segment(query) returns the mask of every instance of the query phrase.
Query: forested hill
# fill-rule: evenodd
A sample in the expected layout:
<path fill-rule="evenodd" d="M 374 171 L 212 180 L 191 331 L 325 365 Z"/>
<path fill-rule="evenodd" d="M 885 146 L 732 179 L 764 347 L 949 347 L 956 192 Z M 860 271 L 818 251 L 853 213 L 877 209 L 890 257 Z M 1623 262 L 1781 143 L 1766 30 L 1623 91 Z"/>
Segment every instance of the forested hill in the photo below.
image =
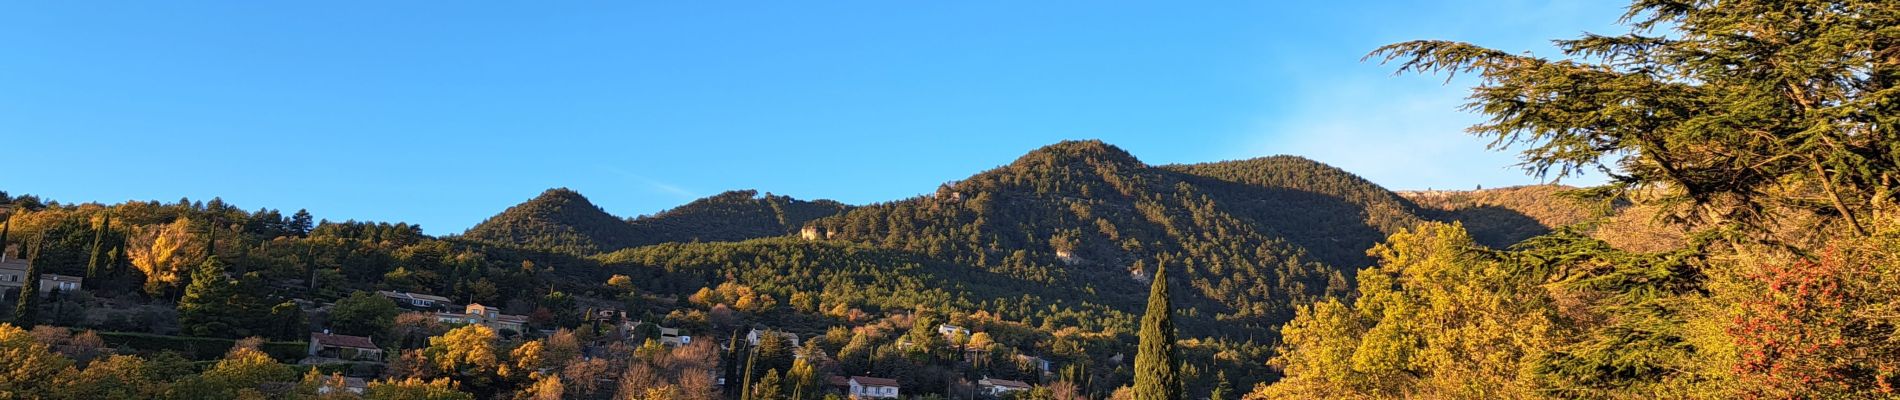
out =
<path fill-rule="evenodd" d="M 1424 220 L 1410 201 L 1387 189 L 1339 168 L 1301 157 L 1280 155 L 1242 160 L 1162 166 L 1169 170 L 1250 186 L 1254 189 L 1234 200 L 1251 203 L 1260 214 L 1255 219 L 1272 226 L 1290 241 L 1300 245 L 1328 262 L 1347 267 L 1362 265 L 1367 248 L 1404 228 L 1414 226 Z"/>
<path fill-rule="evenodd" d="M 564 188 L 556 188 L 508 209 L 469 229 L 463 236 L 468 239 L 513 244 L 584 255 L 658 243 L 706 241 L 733 241 L 785 235 L 813 219 L 838 214 L 850 207 L 831 200 L 805 201 L 783 196 L 767 194 L 762 196 L 752 190 L 736 190 L 705 198 L 657 214 L 626 220 L 608 214 L 577 192 Z"/>
<path fill-rule="evenodd" d="M 579 193 L 566 188 L 548 189 L 538 196 L 523 203 L 513 206 L 466 231 L 463 236 L 468 239 L 517 244 L 531 247 L 553 249 L 582 254 L 625 247 L 635 240 L 631 227 L 624 221 L 605 212 Z"/>
<path fill-rule="evenodd" d="M 1124 150 L 1099 141 L 1066 141 L 1031 151 L 1011 163 L 940 187 L 933 194 L 857 208 L 830 201 L 804 201 L 747 190 L 714 195 L 659 214 L 624 220 L 610 216 L 573 191 L 556 188 L 468 230 L 468 239 L 517 244 L 584 255 L 640 248 L 605 260 L 615 269 L 650 267 L 674 270 L 691 266 L 660 255 L 671 252 L 787 254 L 809 252 L 794 241 L 768 241 L 740 247 L 646 246 L 670 243 L 733 242 L 803 233 L 806 238 L 865 245 L 941 265 L 963 266 L 1019 288 L 1064 287 L 1074 290 L 1031 290 L 1021 293 L 1101 312 L 1110 319 L 1138 310 L 1141 294 L 1146 277 L 1163 264 L 1188 288 L 1183 303 L 1189 327 L 1231 326 L 1248 335 L 1264 333 L 1291 316 L 1292 306 L 1350 290 L 1353 272 L 1372 263 L 1365 252 L 1389 235 L 1430 220 L 1464 220 L 1486 244 L 1501 248 L 1556 226 L 1579 221 L 1584 208 L 1577 203 L 1552 204 L 1555 190 L 1496 194 L 1484 204 L 1505 203 L 1511 206 L 1474 208 L 1435 200 L 1429 208 L 1348 172 L 1301 157 L 1281 156 L 1186 165 L 1149 166 Z M 826 285 L 762 279 L 739 279 L 739 283 L 791 291 L 826 291 Z M 788 257 L 781 265 L 728 265 L 723 267 L 773 269 L 800 262 Z M 1002 300 L 977 293 L 962 293 L 978 303 Z M 1012 316 L 1034 320 L 1047 316 L 1033 313 Z M 895 304 L 888 298 L 859 304 Z"/>
<path fill-rule="evenodd" d="M 756 190 L 735 190 L 696 200 L 685 205 L 650 216 L 644 216 L 630 221 L 638 246 L 672 242 L 719 241 L 735 241 L 785 235 L 790 233 L 812 220 L 841 213 L 851 208 L 844 204 L 829 200 L 803 201 L 786 196 L 767 194 L 761 196 Z"/>
<path fill-rule="evenodd" d="M 858 208 L 844 214 L 815 221 L 812 227 L 831 239 L 869 243 L 886 248 L 913 252 L 1024 280 L 1055 285 L 1084 285 L 1105 293 L 1140 293 L 1140 279 L 1165 264 L 1176 278 L 1193 286 L 1186 304 L 1213 318 L 1265 328 L 1291 314 L 1290 304 L 1325 293 L 1329 287 L 1345 291 L 1350 268 L 1363 264 L 1363 246 L 1352 250 L 1360 255 L 1324 259 L 1285 237 L 1287 233 L 1321 230 L 1288 224 L 1320 222 L 1364 225 L 1360 217 L 1291 220 L 1294 213 L 1328 214 L 1333 210 L 1312 207 L 1351 208 L 1319 202 L 1325 197 L 1210 178 L 1149 166 L 1119 148 L 1097 141 L 1069 141 L 1037 149 L 1004 166 L 943 186 L 932 195 Z M 1314 204 L 1287 205 L 1279 199 L 1296 199 Z M 1328 247 L 1326 255 L 1346 254 Z"/>

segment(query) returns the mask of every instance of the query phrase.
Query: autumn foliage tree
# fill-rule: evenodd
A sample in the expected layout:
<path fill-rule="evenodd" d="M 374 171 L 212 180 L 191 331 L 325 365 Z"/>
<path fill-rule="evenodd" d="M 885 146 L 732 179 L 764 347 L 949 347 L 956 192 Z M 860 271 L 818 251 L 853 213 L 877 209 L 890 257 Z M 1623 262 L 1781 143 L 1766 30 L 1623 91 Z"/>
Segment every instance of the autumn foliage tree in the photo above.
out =
<path fill-rule="evenodd" d="M 190 220 L 180 218 L 169 224 L 143 227 L 131 239 L 127 253 L 130 261 L 145 277 L 144 287 L 146 292 L 154 296 L 169 296 L 185 277 L 189 267 L 198 265 L 203 259 L 202 255 L 189 245 L 193 242 Z"/>

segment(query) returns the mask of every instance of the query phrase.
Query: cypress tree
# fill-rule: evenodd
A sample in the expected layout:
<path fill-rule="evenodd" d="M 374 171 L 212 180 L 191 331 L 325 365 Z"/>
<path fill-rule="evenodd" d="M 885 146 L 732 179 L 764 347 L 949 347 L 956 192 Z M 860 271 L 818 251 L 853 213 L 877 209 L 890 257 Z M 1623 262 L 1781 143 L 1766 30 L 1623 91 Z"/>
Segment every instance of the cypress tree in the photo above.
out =
<path fill-rule="evenodd" d="M 86 279 L 96 279 L 101 276 L 105 267 L 102 263 L 105 250 L 104 247 L 104 242 L 106 234 L 111 228 L 111 216 L 109 212 L 104 218 L 103 222 L 101 227 L 95 231 L 95 235 L 92 245 L 92 252 L 87 266 Z"/>
<path fill-rule="evenodd" d="M 129 241 L 128 235 L 121 235 L 118 243 L 110 254 L 111 260 L 108 266 L 108 274 L 114 277 L 123 276 L 123 273 L 129 269 L 129 257 L 127 253 L 128 249 Z"/>
<path fill-rule="evenodd" d="M 1226 376 L 1225 371 L 1220 371 L 1217 376 L 1217 385 L 1210 393 L 1208 400 L 1228 400 L 1232 393 L 1232 388 L 1230 383 Z"/>
<path fill-rule="evenodd" d="M 743 381 L 741 389 L 741 400 L 748 400 L 753 398 L 752 374 L 758 357 L 756 347 L 749 354 L 743 373 Z"/>
<path fill-rule="evenodd" d="M 0 220 L 0 259 L 5 259 L 8 255 L 4 252 L 7 250 L 8 236 L 10 229 L 10 218 L 4 220 Z"/>
<path fill-rule="evenodd" d="M 17 303 L 13 320 L 15 325 L 28 330 L 37 324 L 37 315 L 39 299 L 38 293 L 40 285 L 39 246 L 44 240 L 43 230 L 39 239 L 35 241 L 27 259 L 28 267 Z"/>
<path fill-rule="evenodd" d="M 1158 267 L 1153 278 L 1150 295 L 1140 329 L 1138 353 L 1135 364 L 1134 391 L 1134 400 L 1185 400 L 1183 385 L 1178 372 L 1179 358 L 1175 347 L 1177 334 L 1175 326 L 1172 321 L 1172 310 L 1165 266 Z"/>

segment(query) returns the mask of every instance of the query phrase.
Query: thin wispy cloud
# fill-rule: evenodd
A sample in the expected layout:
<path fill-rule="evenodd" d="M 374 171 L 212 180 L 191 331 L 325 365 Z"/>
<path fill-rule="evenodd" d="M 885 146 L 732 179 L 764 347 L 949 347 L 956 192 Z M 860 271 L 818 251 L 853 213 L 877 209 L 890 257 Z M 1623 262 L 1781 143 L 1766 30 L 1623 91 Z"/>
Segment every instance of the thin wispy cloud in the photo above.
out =
<path fill-rule="evenodd" d="M 659 180 L 611 166 L 599 165 L 601 169 L 613 174 L 645 186 L 652 191 L 668 194 L 686 200 L 696 199 L 702 196 L 696 192 L 674 184 Z"/>

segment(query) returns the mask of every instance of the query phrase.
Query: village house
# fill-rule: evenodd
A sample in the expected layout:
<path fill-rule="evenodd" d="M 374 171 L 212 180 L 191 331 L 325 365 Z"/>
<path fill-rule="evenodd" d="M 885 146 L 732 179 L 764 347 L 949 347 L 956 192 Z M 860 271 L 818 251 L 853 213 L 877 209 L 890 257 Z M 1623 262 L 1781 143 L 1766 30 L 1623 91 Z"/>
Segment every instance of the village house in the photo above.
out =
<path fill-rule="evenodd" d="M 659 327 L 660 334 L 659 343 L 669 347 L 677 347 L 691 344 L 692 336 L 682 335 L 680 330 L 675 328 Z"/>
<path fill-rule="evenodd" d="M 516 332 L 523 332 L 527 320 L 525 316 L 502 314 L 496 308 L 474 303 L 466 306 L 463 313 L 437 312 L 436 319 L 440 322 L 455 325 L 465 325 L 478 324 L 487 326 L 498 331 L 503 330 L 508 330 Z"/>
<path fill-rule="evenodd" d="M 746 335 L 746 339 L 749 345 L 753 346 L 757 346 L 762 335 L 768 332 L 754 328 Z M 800 346 L 799 337 L 794 333 L 779 331 L 775 331 L 775 333 L 784 338 L 789 342 L 790 346 L 795 348 Z"/>
<path fill-rule="evenodd" d="M 1053 364 L 1047 360 L 1036 356 L 1022 355 L 1020 354 L 1015 357 L 1019 364 L 1035 368 L 1045 375 L 1053 372 Z M 1113 361 L 1118 364 L 1120 363 L 1119 359 Z M 1122 356 L 1118 354 L 1114 357 L 1118 358 Z"/>
<path fill-rule="evenodd" d="M 946 324 L 941 324 L 937 327 L 937 331 L 946 338 L 954 338 L 960 335 L 967 338 L 972 333 L 968 329 L 958 326 Z"/>
<path fill-rule="evenodd" d="M 308 356 L 353 361 L 381 361 L 383 350 L 375 345 L 371 339 L 366 337 L 325 333 L 312 333 L 309 341 Z"/>
<path fill-rule="evenodd" d="M 852 376 L 846 382 L 848 386 L 847 394 L 851 397 L 862 398 L 899 398 L 900 386 L 898 382 L 892 379 L 857 376 Z"/>
<path fill-rule="evenodd" d="M 1000 379 L 996 379 L 985 377 L 977 382 L 979 391 L 990 396 L 1001 396 L 1009 392 L 1024 391 L 1031 389 L 1030 385 L 1024 382 Z"/>
<path fill-rule="evenodd" d="M 400 305 L 406 307 L 421 309 L 437 309 L 442 307 L 446 307 L 452 304 L 451 300 L 445 297 L 426 294 L 392 291 L 376 291 L 380 295 L 390 299 Z"/>
<path fill-rule="evenodd" d="M 13 253 L 17 246 L 10 246 L 8 251 L 0 253 L 0 299 L 5 299 L 8 294 L 23 288 L 26 282 L 29 265 L 26 261 L 15 258 L 9 258 L 6 254 Z M 38 292 L 42 296 L 46 296 L 56 290 L 65 293 L 83 288 L 83 277 L 46 273 L 40 273 Z"/>
<path fill-rule="evenodd" d="M 343 390 L 356 395 L 364 395 L 367 389 L 367 382 L 364 378 L 352 377 L 343 377 Z M 329 395 L 336 390 L 331 387 L 326 385 L 317 387 L 316 392 L 320 395 Z"/>
<path fill-rule="evenodd" d="M 656 324 L 652 324 L 658 329 L 658 337 L 650 338 L 656 341 L 662 345 L 669 347 L 678 347 L 688 345 L 692 343 L 693 338 L 688 335 L 684 335 L 682 329 L 665 327 Z M 627 321 L 622 323 L 620 328 L 624 337 L 630 339 L 634 339 L 638 337 L 642 325 L 649 325 L 650 323 L 635 321 Z M 641 343 L 633 343 L 637 345 Z"/>

